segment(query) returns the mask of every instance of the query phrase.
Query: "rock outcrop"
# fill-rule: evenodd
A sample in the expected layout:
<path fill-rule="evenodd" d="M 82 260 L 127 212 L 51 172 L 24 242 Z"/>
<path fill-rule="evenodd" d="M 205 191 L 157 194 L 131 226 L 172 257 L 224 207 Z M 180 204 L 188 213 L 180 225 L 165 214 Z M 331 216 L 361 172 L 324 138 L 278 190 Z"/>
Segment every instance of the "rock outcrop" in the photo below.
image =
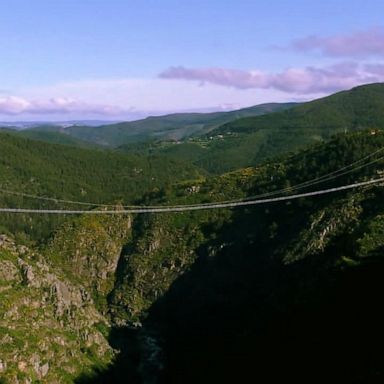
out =
<path fill-rule="evenodd" d="M 122 251 L 124 245 L 128 240 L 131 234 L 131 217 L 127 216 L 115 215 L 117 216 L 89 217 L 82 217 L 67 223 L 57 231 L 45 251 L 45 255 L 64 270 L 68 276 L 79 280 L 91 295 L 98 307 L 103 313 L 107 313 L 107 303 L 106 298 L 113 288 L 115 280 L 115 274 Z"/>
<path fill-rule="evenodd" d="M 17 246 L 11 239 L 2 235 L 0 240 L 0 377 L 7 383 L 24 384 L 37 382 L 44 383 L 71 383 L 79 374 L 92 371 L 95 366 L 106 366 L 112 359 L 114 354 L 101 330 L 108 328 L 108 321 L 96 308 L 90 294 L 85 287 L 71 280 L 61 271 L 47 262 L 42 255 L 23 246 Z"/>

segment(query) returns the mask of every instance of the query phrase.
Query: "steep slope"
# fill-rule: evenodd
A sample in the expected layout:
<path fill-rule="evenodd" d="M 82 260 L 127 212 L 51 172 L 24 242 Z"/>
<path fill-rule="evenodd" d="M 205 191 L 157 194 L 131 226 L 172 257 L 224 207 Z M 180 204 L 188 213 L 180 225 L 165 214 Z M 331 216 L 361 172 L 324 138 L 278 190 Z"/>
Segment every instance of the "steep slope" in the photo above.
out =
<path fill-rule="evenodd" d="M 44 254 L 54 265 L 58 266 L 70 279 L 81 282 L 91 295 L 97 307 L 105 315 L 107 311 L 107 297 L 114 287 L 117 269 L 123 247 L 131 237 L 131 230 L 132 218 L 127 215 L 110 216 L 82 217 L 69 220 L 56 231 L 48 243 L 44 247 Z"/>
<path fill-rule="evenodd" d="M 245 216 L 240 215 L 225 229 L 227 235 L 222 237 L 214 255 L 203 252 L 198 263 L 174 284 L 171 289 L 151 310 L 146 325 L 157 332 L 157 338 L 166 352 L 165 369 L 161 382 L 209 383 L 214 382 L 241 382 L 250 377 L 257 382 L 292 380 L 299 383 L 322 383 L 334 380 L 340 383 L 381 382 L 384 376 L 382 361 L 376 352 L 384 340 L 384 335 L 381 325 L 384 319 L 380 307 L 384 267 L 383 258 L 383 196 L 381 187 L 366 192 L 369 196 L 354 194 L 316 207 L 308 217 L 302 206 L 294 204 L 295 214 L 292 219 L 279 220 L 276 234 L 271 231 L 255 235 L 260 228 L 247 221 L 248 227 L 244 227 Z M 375 243 L 368 241 L 371 250 L 365 254 L 363 244 L 371 237 L 376 239 Z M 288 227 L 291 241 L 283 242 L 284 232 Z M 244 239 L 238 237 L 236 228 L 241 225 Z M 267 237 L 272 237 L 274 246 L 273 251 Z M 232 242 L 228 245 L 228 233 L 232 232 Z M 299 226 L 296 220 L 303 220 L 306 224 Z M 252 217 L 260 217 L 260 212 L 253 212 Z"/>
<path fill-rule="evenodd" d="M 71 382 L 76 374 L 78 383 L 187 383 L 244 382 L 251 377 L 260 382 L 291 380 L 300 383 L 322 383 L 334 380 L 340 383 L 381 382 L 384 376 L 381 358 L 375 351 L 384 341 L 381 310 L 383 235 L 383 184 L 310 198 L 237 209 L 136 216 L 80 217 L 66 222 L 39 253 L 10 244 L 11 251 L 1 252 L 3 296 L 0 318 L 5 318 L 3 332 L 14 338 L 8 342 L 9 353 L 0 362 L 0 377 L 29 379 L 50 382 Z M 291 155 L 256 168 L 246 168 L 219 176 L 180 182 L 154 189 L 143 195 L 138 202 L 144 204 L 189 204 L 236 199 L 273 192 L 343 169 L 338 177 L 297 189 L 303 192 L 342 185 L 383 175 L 384 135 L 382 131 L 367 130 L 351 134 L 341 134 L 327 143 L 315 145 L 295 155 Z M 23 345 L 18 330 L 32 334 L 31 327 L 48 321 L 51 327 L 38 327 L 37 338 L 47 340 L 47 345 L 55 345 L 53 336 L 67 331 L 68 341 L 64 347 L 46 349 L 47 358 L 31 353 L 41 346 L 33 338 Z M 105 341 L 98 330 L 102 330 L 112 347 L 121 351 L 112 364 L 103 369 L 114 356 L 108 347 L 101 353 Z M 73 337 L 73 332 L 83 335 L 83 328 L 95 345 L 82 344 L 86 339 Z M 64 302 L 57 306 L 57 292 L 69 292 Z M 70 374 L 60 371 L 53 359 L 58 359 Z M 76 301 L 77 291 L 86 292 L 81 302 Z M 54 311 L 57 307 L 65 309 L 59 315 Z M 68 358 L 66 346 L 74 349 Z M 362 159 L 354 167 L 343 168 Z M 43 304 L 35 308 L 35 300 Z M 110 330 L 106 316 L 113 326 Z"/>
<path fill-rule="evenodd" d="M 77 376 L 86 373 L 90 374 L 94 369 L 105 367 L 113 360 L 114 352 L 108 344 L 106 336 L 103 332 L 109 325 L 108 320 L 97 310 L 89 292 L 81 284 L 69 279 L 60 269 L 48 263 L 42 255 L 23 246 L 18 246 L 10 239 L 2 235 L 0 239 L 0 333 L 0 379 L 7 383 L 72 383 Z"/>
<path fill-rule="evenodd" d="M 37 200 L 16 194 L 22 193 L 58 199 L 74 200 L 82 202 L 103 203 L 118 203 L 131 204 L 144 193 L 181 179 L 195 178 L 202 174 L 197 168 L 188 164 L 159 156 L 153 156 L 147 157 L 135 155 L 128 155 L 105 151 L 89 150 L 28 140 L 0 132 L 0 190 L 0 205 L 7 207 L 29 207 L 74 208 L 74 204 L 64 204 L 54 201 Z M 3 232 L 8 231 L 20 237 L 23 233 L 28 234 L 30 238 L 39 240 L 48 236 L 54 227 L 61 219 L 50 217 L 36 218 L 32 220 L 30 216 L 24 215 L 15 216 L 0 215 L 0 227 Z M 4 190 L 16 191 L 15 194 L 5 193 Z M 79 206 L 86 209 L 91 206 Z"/>
<path fill-rule="evenodd" d="M 380 274 L 383 269 L 383 185 L 318 197 L 228 211 L 198 212 L 142 217 L 134 222 L 132 237 L 124 249 L 114 290 L 109 300 L 114 324 L 144 325 L 137 332 L 136 342 L 141 344 L 138 370 L 144 381 L 185 383 L 242 382 L 251 377 L 260 382 L 291 379 L 301 383 L 322 383 L 333 378 L 341 383 L 360 382 L 380 382 L 384 374 L 380 357 L 373 352 L 384 341 L 379 304 L 383 287 Z M 264 193 L 294 185 L 332 172 L 369 155 L 384 147 L 384 134 L 366 131 L 346 136 L 342 135 L 327 144 L 319 145 L 279 162 L 272 162 L 262 167 L 242 170 L 200 183 L 184 184 L 155 196 L 148 196 L 151 202 L 191 203 L 223 200 Z M 382 175 L 384 170 L 382 160 L 318 185 L 307 187 L 305 191 L 341 185 Z M 114 369 L 101 374 L 99 382 L 124 382 L 126 361 L 123 356 Z"/>
<path fill-rule="evenodd" d="M 366 178 L 382 174 L 383 162 L 380 156 L 384 155 L 381 149 L 384 145 L 384 135 L 380 133 L 372 135 L 370 130 L 350 135 L 342 135 L 326 144 L 317 145 L 294 156 L 288 156 L 282 161 L 273 161 L 258 168 L 248 168 L 225 174 L 219 177 L 180 183 L 172 188 L 164 189 L 146 196 L 144 202 L 151 205 L 158 200 L 158 204 L 190 204 L 223 201 L 242 198 L 249 196 L 267 194 L 317 178 L 357 161 L 379 150 L 382 152 L 356 165 L 356 171 L 343 173 L 335 179 L 331 175 L 330 179 L 311 186 L 299 188 L 297 192 L 307 192 L 314 189 L 327 188 L 350 183 Z M 161 296 L 161 292 L 165 292 L 170 283 L 164 273 L 174 276 L 179 275 L 178 269 L 185 271 L 197 256 L 190 246 L 195 250 L 211 238 L 217 237 L 217 231 L 235 214 L 227 210 L 215 211 L 190 212 L 141 217 L 134 221 L 133 228 L 132 243 L 124 249 L 127 254 L 127 268 L 122 283 L 130 286 L 136 282 L 135 274 L 140 274 L 140 283 L 149 284 L 144 275 L 156 276 L 156 271 L 163 275 L 152 279 L 157 291 L 161 288 L 158 282 L 166 285 L 156 294 Z M 279 217 L 279 207 L 265 208 L 266 213 L 260 214 L 260 222 L 250 225 L 255 231 L 265 234 L 270 225 L 271 233 L 278 231 L 275 227 Z M 307 213 L 311 211 L 317 200 L 310 200 L 288 203 L 287 216 L 282 214 L 285 221 L 295 210 L 289 205 L 308 207 Z M 117 306 L 137 295 L 119 295 L 114 302 Z M 380 159 L 377 163 L 362 167 L 373 159 Z M 289 229 L 285 231 L 284 242 L 290 238 Z M 264 208 L 248 208 L 252 211 L 264 212 Z M 139 287 L 141 296 L 149 288 Z M 241 224 L 236 233 L 249 224 L 247 220 L 246 224 Z M 152 255 L 154 265 L 150 260 L 142 255 Z M 327 205 L 328 197 L 319 199 Z M 181 256 L 180 260 L 173 260 L 175 254 Z M 151 294 L 151 304 L 156 295 Z M 143 305 L 143 299 L 139 299 L 138 304 Z M 302 246 L 297 247 L 303 251 L 306 247 Z M 346 215 L 341 215 L 341 222 Z M 235 242 L 230 235 L 230 242 Z M 255 225 L 261 227 L 256 230 Z M 138 312 L 136 307 L 133 311 Z M 244 228 L 245 233 L 249 231 Z M 127 274 L 130 278 L 126 279 Z"/>

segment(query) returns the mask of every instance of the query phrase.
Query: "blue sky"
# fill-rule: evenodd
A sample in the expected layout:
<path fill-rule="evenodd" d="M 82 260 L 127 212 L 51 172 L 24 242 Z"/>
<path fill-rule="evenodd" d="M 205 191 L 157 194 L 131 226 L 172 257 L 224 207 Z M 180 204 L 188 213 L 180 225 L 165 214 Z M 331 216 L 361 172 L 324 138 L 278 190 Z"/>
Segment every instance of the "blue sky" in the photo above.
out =
<path fill-rule="evenodd" d="M 87 118 L 106 119 L 130 119 L 150 114 L 189 110 L 223 110 L 272 101 L 307 100 L 363 83 L 384 80 L 384 1 L 343 0 L 238 1 L 124 0 L 2 0 L 0 7 L 0 120 L 59 120 Z"/>

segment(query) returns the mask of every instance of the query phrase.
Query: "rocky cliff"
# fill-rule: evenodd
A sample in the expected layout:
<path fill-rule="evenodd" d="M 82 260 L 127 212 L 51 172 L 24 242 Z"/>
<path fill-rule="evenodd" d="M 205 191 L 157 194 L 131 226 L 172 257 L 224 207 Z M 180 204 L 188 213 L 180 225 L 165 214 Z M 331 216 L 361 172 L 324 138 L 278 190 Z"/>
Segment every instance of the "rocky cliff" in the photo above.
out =
<path fill-rule="evenodd" d="M 244 382 L 251 375 L 256 383 L 291 379 L 298 383 L 324 383 L 335 379 L 341 383 L 381 382 L 384 376 L 380 356 L 375 354 L 371 346 L 379 347 L 384 341 L 380 311 L 382 284 L 384 237 L 383 212 L 383 184 L 310 199 L 302 199 L 237 209 L 154 215 L 118 215 L 69 219 L 38 250 L 18 245 L 9 237 L 2 236 L 0 242 L 0 378 L 10 383 L 157 383 L 189 383 Z M 336 138 L 332 142 L 257 168 L 247 168 L 216 177 L 180 183 L 172 187 L 154 191 L 141 199 L 147 204 L 190 204 L 268 194 L 281 189 L 293 194 L 289 187 L 330 174 L 384 147 L 384 135 L 365 132 Z M 364 166 L 318 185 L 306 187 L 305 191 L 370 179 L 382 173 L 382 162 L 372 157 L 370 166 Z"/>
<path fill-rule="evenodd" d="M 67 221 L 62 227 L 57 230 L 43 251 L 46 257 L 61 268 L 70 279 L 78 281 L 86 287 L 100 310 L 105 314 L 107 313 L 107 297 L 113 288 L 116 276 L 116 272 L 124 244 L 131 238 L 132 217 L 125 215 L 113 215 L 93 217 L 86 216 Z"/>
<path fill-rule="evenodd" d="M 0 324 L 0 377 L 7 383 L 70 383 L 82 372 L 92 371 L 97 366 L 102 367 L 111 362 L 114 353 L 103 332 L 109 325 L 108 321 L 97 309 L 89 291 L 83 285 L 69 280 L 62 271 L 52 265 L 39 253 L 22 246 L 18 246 L 8 237 L 0 236 L 0 309 L 1 313 Z"/>

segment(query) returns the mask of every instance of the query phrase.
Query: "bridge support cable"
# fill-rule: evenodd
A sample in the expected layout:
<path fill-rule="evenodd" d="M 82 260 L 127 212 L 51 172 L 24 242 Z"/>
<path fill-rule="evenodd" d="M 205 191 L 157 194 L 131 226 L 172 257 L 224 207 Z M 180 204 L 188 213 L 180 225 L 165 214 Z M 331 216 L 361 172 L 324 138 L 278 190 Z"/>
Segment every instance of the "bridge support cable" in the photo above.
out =
<path fill-rule="evenodd" d="M 209 205 L 203 205 L 205 204 L 190 206 L 174 206 L 142 207 L 138 208 L 114 210 L 66 210 L 38 209 L 10 208 L 0 208 L 0 213 L 7 213 L 38 214 L 69 215 L 77 215 L 81 214 L 90 215 L 110 215 L 133 214 L 162 213 L 183 212 L 204 210 L 242 207 L 259 205 L 293 200 L 301 198 L 305 198 L 323 195 L 337 192 L 376 184 L 380 183 L 384 183 L 384 178 L 374 179 L 368 181 L 351 184 L 333 188 L 298 194 L 293 195 L 243 201 L 220 203 L 212 203 Z"/>

